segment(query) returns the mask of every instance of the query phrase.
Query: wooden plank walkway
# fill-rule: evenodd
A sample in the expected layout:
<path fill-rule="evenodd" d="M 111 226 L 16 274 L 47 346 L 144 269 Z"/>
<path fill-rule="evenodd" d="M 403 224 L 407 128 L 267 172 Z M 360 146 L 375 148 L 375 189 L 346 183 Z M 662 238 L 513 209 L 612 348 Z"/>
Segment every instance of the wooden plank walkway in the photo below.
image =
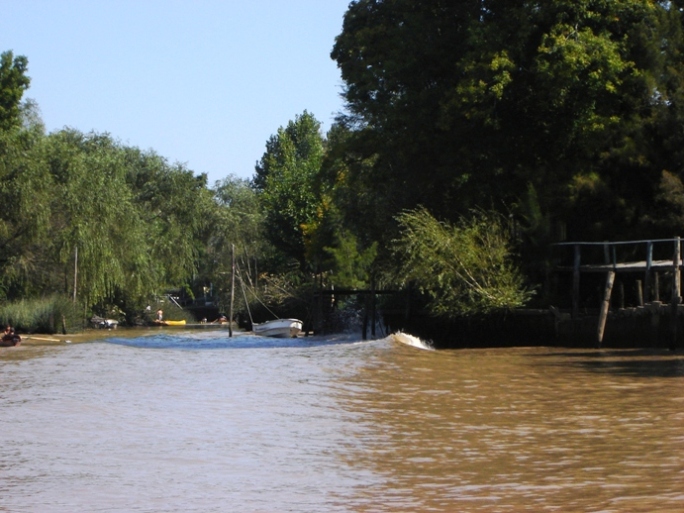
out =
<path fill-rule="evenodd" d="M 681 238 L 663 239 L 609 242 L 571 242 L 554 244 L 555 247 L 573 247 L 572 266 L 556 266 L 557 271 L 568 271 L 573 273 L 572 300 L 572 319 L 577 319 L 579 310 L 579 290 L 581 273 L 605 273 L 606 279 L 603 297 L 600 307 L 599 323 L 597 331 L 597 346 L 601 346 L 610 307 L 611 296 L 616 273 L 639 272 L 644 274 L 644 287 L 641 291 L 642 280 L 638 280 L 640 292 L 640 306 L 644 305 L 643 296 L 649 297 L 650 293 L 652 272 L 666 271 L 671 273 L 672 279 L 670 308 L 671 316 L 672 348 L 676 347 L 678 334 L 678 323 L 677 319 L 678 305 L 682 303 L 681 292 L 681 278 L 682 258 Z M 618 261 L 616 249 L 628 246 L 628 254 L 633 255 L 637 253 L 640 246 L 644 246 L 646 259 L 639 261 Z M 597 251 L 602 254 L 602 262 L 582 263 L 582 247 L 591 249 L 595 258 Z M 668 244 L 672 251 L 670 259 L 662 259 L 668 252 Z M 656 244 L 661 259 L 654 259 Z"/>
<path fill-rule="evenodd" d="M 625 262 L 601 264 L 581 264 L 578 268 L 580 272 L 595 273 L 605 273 L 610 271 L 621 272 L 645 272 L 649 270 L 672 270 L 675 264 L 673 260 L 654 260 L 650 262 L 644 261 Z M 556 266 L 557 271 L 566 271 L 570 272 L 576 269 L 572 266 Z M 679 266 L 681 268 L 684 262 L 680 259 Z"/>

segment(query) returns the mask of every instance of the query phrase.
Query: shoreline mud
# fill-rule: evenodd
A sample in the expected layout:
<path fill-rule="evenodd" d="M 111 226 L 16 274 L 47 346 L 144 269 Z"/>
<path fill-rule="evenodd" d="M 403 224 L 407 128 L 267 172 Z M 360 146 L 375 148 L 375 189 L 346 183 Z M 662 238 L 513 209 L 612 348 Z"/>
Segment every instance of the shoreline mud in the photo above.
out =
<path fill-rule="evenodd" d="M 91 342 L 112 337 L 131 338 L 148 335 L 160 330 L 160 327 L 135 327 L 131 328 L 121 327 L 114 329 L 88 329 L 78 333 L 62 334 L 21 334 L 22 340 L 21 345 L 30 345 L 34 346 L 45 345 L 55 345 L 84 343 Z"/>

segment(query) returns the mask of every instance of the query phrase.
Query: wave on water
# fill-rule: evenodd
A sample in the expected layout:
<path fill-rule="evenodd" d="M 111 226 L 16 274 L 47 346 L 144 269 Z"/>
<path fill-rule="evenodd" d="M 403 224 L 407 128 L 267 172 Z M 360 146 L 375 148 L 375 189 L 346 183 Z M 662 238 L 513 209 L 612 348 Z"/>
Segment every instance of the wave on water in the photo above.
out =
<path fill-rule="evenodd" d="M 120 345 L 140 348 L 161 349 L 185 349 L 189 350 L 216 349 L 244 349 L 267 348 L 302 348 L 344 344 L 351 344 L 364 342 L 358 336 L 344 335 L 320 336 L 289 338 L 277 338 L 263 337 L 251 334 L 240 334 L 229 338 L 224 332 L 218 332 L 208 333 L 204 332 L 196 334 L 159 334 L 136 337 L 111 337 L 104 340 L 105 342 Z"/>
<path fill-rule="evenodd" d="M 390 335 L 390 336 L 394 341 L 423 350 L 435 350 L 431 343 L 414 336 L 407 333 L 397 332 Z"/>

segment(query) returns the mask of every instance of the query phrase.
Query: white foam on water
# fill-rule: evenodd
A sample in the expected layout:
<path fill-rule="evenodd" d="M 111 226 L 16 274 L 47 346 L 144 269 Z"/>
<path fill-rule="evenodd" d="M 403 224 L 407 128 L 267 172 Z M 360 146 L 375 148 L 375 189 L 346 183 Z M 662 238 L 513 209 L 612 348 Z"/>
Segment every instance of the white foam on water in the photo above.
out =
<path fill-rule="evenodd" d="M 409 334 L 401 332 L 397 332 L 390 335 L 391 338 L 397 342 L 414 347 L 419 349 L 426 350 L 434 350 L 434 347 L 430 343 L 423 340 L 419 338 Z"/>

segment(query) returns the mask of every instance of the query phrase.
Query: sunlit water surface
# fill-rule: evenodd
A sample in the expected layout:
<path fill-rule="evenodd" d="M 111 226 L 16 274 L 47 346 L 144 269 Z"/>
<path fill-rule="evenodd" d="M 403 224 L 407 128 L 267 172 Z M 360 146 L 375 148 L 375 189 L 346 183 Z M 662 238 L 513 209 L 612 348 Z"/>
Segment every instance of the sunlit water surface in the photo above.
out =
<path fill-rule="evenodd" d="M 532 348 L 434 351 L 388 339 L 364 342 L 352 337 L 276 340 L 242 335 L 229 339 L 226 332 L 156 332 L 140 337 L 121 336 L 89 343 L 0 349 L 0 426 L 4 435 L 0 450 L 0 512 L 506 512 L 511 511 L 684 512 L 684 359 L 681 354 Z"/>

